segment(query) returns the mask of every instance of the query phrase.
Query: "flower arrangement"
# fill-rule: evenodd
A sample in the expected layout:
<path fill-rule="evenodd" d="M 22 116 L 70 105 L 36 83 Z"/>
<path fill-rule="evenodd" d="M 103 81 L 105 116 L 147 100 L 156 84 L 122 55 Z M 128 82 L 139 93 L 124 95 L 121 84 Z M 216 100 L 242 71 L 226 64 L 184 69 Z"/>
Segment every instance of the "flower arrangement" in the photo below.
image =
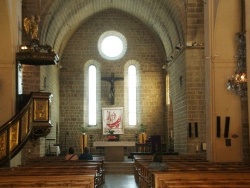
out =
<path fill-rule="evenodd" d="M 118 141 L 119 140 L 119 136 L 114 134 L 115 130 L 111 129 L 108 129 L 108 133 L 107 137 L 108 141 Z"/>
<path fill-rule="evenodd" d="M 85 134 L 87 131 L 87 127 L 82 127 L 84 126 L 80 127 L 80 131 Z"/>
<path fill-rule="evenodd" d="M 109 129 L 108 132 L 110 134 L 114 134 L 115 130 L 111 129 Z"/>
<path fill-rule="evenodd" d="M 140 125 L 140 126 L 138 130 L 139 134 L 140 133 L 146 132 L 147 129 L 146 129 L 145 125 L 141 124 Z"/>

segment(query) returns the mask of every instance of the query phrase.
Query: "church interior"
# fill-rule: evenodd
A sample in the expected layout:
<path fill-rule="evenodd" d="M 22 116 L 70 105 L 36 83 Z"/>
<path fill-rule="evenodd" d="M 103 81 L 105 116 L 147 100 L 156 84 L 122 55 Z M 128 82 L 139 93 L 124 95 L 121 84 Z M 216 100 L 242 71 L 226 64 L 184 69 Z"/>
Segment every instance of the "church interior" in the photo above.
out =
<path fill-rule="evenodd" d="M 249 111 L 249 94 L 247 76 L 250 72 L 249 63 L 250 31 L 250 2 L 246 0 L 125 0 L 0 0 L 0 7 L 0 97 L 0 164 L 6 168 L 28 164 L 31 159 L 64 157 L 72 146 L 77 154 L 83 153 L 83 147 L 88 147 L 98 162 L 100 156 L 108 162 L 120 162 L 126 157 L 135 163 L 135 169 L 147 168 L 137 161 L 149 159 L 154 153 L 159 152 L 176 168 L 172 163 L 183 159 L 181 156 L 213 163 L 230 163 L 229 167 L 233 164 L 249 164 L 243 169 L 247 172 L 242 178 L 249 173 L 250 146 Z M 140 172 L 135 170 L 135 181 L 142 187 L 161 187 L 156 180 L 152 186 Z M 102 179 L 91 183 L 90 187 L 101 187 L 105 180 Z M 161 179 L 161 174 L 154 174 L 155 179 Z"/>

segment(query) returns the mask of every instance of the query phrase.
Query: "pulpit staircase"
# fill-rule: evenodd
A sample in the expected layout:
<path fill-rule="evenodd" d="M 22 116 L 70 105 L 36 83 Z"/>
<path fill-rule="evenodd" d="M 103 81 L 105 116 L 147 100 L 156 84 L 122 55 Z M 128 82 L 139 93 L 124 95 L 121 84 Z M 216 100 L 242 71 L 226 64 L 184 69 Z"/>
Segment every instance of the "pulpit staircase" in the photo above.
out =
<path fill-rule="evenodd" d="M 43 92 L 32 92 L 29 96 L 26 104 L 18 111 L 16 115 L 3 125 L 0 128 L 0 167 L 5 167 L 10 165 L 10 161 L 13 157 L 19 153 L 29 139 L 35 139 L 46 136 L 50 131 L 51 127 L 50 118 L 50 101 L 51 93 Z"/>

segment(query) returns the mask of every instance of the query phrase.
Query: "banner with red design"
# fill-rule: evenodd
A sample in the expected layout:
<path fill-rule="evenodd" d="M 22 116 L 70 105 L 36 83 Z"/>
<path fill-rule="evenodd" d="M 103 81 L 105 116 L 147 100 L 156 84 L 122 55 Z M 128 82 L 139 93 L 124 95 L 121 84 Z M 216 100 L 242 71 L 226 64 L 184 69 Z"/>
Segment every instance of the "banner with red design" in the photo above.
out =
<path fill-rule="evenodd" d="M 124 134 L 123 121 L 123 108 L 121 107 L 118 107 L 114 108 L 103 108 L 102 111 L 103 129 L 103 134 L 106 135 L 110 134 L 112 131 L 114 135 L 115 134 Z"/>

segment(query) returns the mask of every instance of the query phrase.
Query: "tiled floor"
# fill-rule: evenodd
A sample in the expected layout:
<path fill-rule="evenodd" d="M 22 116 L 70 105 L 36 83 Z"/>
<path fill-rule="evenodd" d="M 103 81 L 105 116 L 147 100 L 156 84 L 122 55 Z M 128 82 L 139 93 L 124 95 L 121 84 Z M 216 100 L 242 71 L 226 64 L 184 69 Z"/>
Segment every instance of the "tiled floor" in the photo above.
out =
<path fill-rule="evenodd" d="M 103 187 L 104 188 L 138 188 L 138 187 L 135 181 L 133 172 L 130 173 L 132 174 L 125 174 L 121 172 L 123 171 L 121 168 L 120 174 L 118 173 L 106 173 L 105 176 L 105 183 Z M 133 163 L 135 162 L 131 159 L 126 158 L 128 157 L 124 157 L 124 161 L 120 163 Z"/>
<path fill-rule="evenodd" d="M 120 174 L 122 175 L 116 174 L 106 174 L 105 177 L 105 183 L 103 187 L 104 188 L 138 188 L 138 187 L 135 181 L 134 176 L 132 173 L 131 175 L 125 174 Z"/>

